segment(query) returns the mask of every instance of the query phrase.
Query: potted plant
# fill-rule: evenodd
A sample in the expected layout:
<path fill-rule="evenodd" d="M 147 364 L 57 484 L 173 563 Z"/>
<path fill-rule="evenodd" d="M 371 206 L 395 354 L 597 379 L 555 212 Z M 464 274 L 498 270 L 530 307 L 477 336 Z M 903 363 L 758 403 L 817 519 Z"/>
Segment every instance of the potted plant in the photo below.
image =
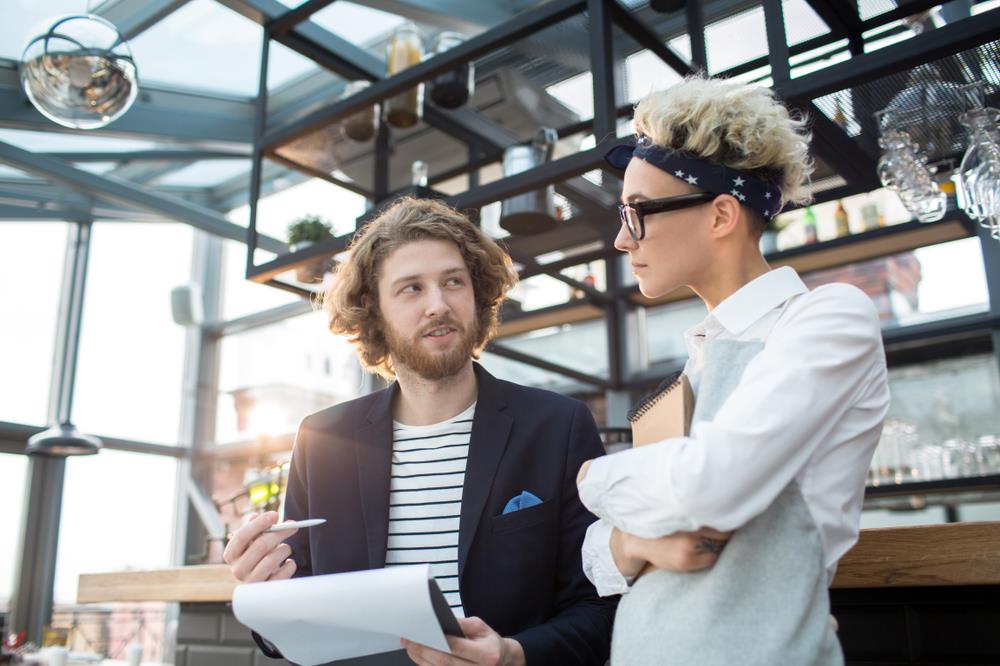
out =
<path fill-rule="evenodd" d="M 305 215 L 292 222 L 288 228 L 288 243 L 290 251 L 294 253 L 322 240 L 332 237 L 331 225 L 318 215 Z M 299 282 L 308 283 L 313 283 L 321 281 L 324 274 L 333 268 L 334 263 L 333 258 L 315 260 L 296 268 L 296 278 Z"/>

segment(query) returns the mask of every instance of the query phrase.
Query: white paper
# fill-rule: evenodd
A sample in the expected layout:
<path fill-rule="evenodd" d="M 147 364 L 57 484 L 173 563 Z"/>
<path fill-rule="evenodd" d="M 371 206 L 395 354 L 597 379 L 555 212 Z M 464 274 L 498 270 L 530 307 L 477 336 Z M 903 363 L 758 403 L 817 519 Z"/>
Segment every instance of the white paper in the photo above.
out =
<path fill-rule="evenodd" d="M 431 578 L 429 565 L 414 565 L 240 585 L 234 590 L 233 609 L 238 620 L 274 644 L 288 660 L 307 666 L 313 666 L 330 661 L 399 650 L 401 637 L 443 651 L 449 651 L 447 642 L 432 605 L 428 584 Z"/>

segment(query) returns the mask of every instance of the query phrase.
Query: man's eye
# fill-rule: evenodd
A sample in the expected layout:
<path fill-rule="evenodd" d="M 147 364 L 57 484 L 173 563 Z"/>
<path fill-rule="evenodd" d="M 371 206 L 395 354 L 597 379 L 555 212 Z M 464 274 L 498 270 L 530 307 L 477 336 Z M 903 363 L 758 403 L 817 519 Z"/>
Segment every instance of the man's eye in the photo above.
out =
<path fill-rule="evenodd" d="M 401 293 L 414 293 L 419 290 L 419 286 L 411 284 L 406 286 L 401 289 Z"/>
<path fill-rule="evenodd" d="M 446 285 L 451 286 L 455 286 L 462 285 L 463 281 L 459 278 L 451 278 L 446 281 Z"/>

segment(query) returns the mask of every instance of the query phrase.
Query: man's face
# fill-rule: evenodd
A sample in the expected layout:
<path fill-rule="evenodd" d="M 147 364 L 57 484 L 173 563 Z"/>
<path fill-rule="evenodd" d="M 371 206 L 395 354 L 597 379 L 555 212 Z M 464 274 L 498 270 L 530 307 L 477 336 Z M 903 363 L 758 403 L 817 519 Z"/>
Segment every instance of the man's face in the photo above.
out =
<path fill-rule="evenodd" d="M 383 260 L 378 283 L 379 311 L 394 367 L 404 366 L 425 379 L 439 380 L 456 374 L 469 363 L 478 334 L 474 291 L 468 268 L 458 248 L 451 241 L 421 240 L 408 243 L 395 249 Z"/>

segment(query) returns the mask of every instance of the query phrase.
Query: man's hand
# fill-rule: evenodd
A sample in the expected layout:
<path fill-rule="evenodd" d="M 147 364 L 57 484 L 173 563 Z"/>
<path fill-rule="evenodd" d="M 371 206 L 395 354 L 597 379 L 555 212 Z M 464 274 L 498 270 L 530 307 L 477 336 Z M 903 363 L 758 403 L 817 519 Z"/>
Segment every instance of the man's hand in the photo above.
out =
<path fill-rule="evenodd" d="M 238 530 L 232 537 L 223 554 L 223 561 L 230 565 L 234 578 L 244 583 L 288 579 L 296 572 L 296 563 L 290 558 L 291 547 L 281 542 L 295 533 L 297 529 L 284 530 L 273 533 L 264 532 L 278 521 L 278 513 L 271 511 L 256 517 Z"/>
<path fill-rule="evenodd" d="M 421 666 L 447 666 L 472 664 L 490 666 L 524 666 L 526 662 L 522 647 L 516 640 L 501 637 L 483 621 L 475 616 L 458 620 L 460 627 L 466 638 L 446 636 L 452 654 L 444 652 L 401 638 L 401 644 L 412 661 Z"/>
<path fill-rule="evenodd" d="M 714 565 L 728 540 L 732 536 L 732 532 L 723 533 L 709 528 L 704 528 L 696 532 L 678 532 L 654 539 L 646 539 L 623 533 L 615 529 L 612 534 L 611 548 L 616 564 L 623 575 L 629 577 L 637 575 L 644 571 L 643 567 L 646 562 L 658 569 L 680 572 L 692 572 L 709 568 Z"/>

